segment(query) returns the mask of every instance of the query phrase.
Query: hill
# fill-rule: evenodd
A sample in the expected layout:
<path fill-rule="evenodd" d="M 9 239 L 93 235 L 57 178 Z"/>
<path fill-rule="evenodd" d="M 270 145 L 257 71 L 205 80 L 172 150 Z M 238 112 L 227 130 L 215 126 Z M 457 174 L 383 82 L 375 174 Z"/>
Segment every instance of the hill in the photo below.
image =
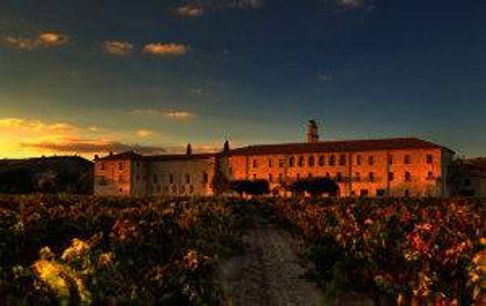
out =
<path fill-rule="evenodd" d="M 53 157 L 46 157 L 23 159 L 6 159 L 0 160 L 0 193 L 26 194 L 31 193 L 61 193 L 84 194 L 92 194 L 93 190 L 94 164 L 90 161 L 78 156 L 55 156 Z"/>

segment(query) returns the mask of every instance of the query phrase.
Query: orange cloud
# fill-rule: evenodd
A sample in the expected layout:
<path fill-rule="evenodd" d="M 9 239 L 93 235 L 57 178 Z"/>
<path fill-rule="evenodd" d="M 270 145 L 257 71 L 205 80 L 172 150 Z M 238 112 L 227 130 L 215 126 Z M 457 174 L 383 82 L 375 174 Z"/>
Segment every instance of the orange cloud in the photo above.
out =
<path fill-rule="evenodd" d="M 113 40 L 111 41 L 105 41 L 103 44 L 103 48 L 104 52 L 109 54 L 121 56 L 126 56 L 132 53 L 134 47 L 133 44 L 129 43 L 130 42 Z"/>
<path fill-rule="evenodd" d="M 167 153 L 167 149 L 162 147 L 152 146 L 145 146 L 137 144 L 127 144 L 115 141 L 83 139 L 79 138 L 67 138 L 57 141 L 51 141 L 23 143 L 20 145 L 26 148 L 66 154 L 74 154 L 74 153 L 92 157 L 93 154 L 98 153 L 100 154 L 110 152 L 136 151 L 141 153 L 150 155 Z"/>
<path fill-rule="evenodd" d="M 192 119 L 196 117 L 196 114 L 188 111 L 176 110 L 153 109 L 152 109 L 137 109 L 130 112 L 131 114 L 136 115 L 157 116 L 161 116 L 174 119 Z"/>
<path fill-rule="evenodd" d="M 179 7 L 176 11 L 177 15 L 184 17 L 198 17 L 204 14 L 204 9 L 202 5 L 197 3 L 192 3 Z"/>
<path fill-rule="evenodd" d="M 145 53 L 154 55 L 165 56 L 167 55 L 178 56 L 186 54 L 188 51 L 188 47 L 182 44 L 172 43 L 163 43 L 157 42 L 155 43 L 151 43 L 144 46 L 143 51 Z"/>
<path fill-rule="evenodd" d="M 69 37 L 65 34 L 59 32 L 49 31 L 38 34 L 35 38 L 23 37 L 16 37 L 8 36 L 3 39 L 3 45 L 13 48 L 27 50 L 31 50 L 36 48 L 47 47 L 57 47 L 65 44 L 69 41 Z"/>
<path fill-rule="evenodd" d="M 151 136 L 154 134 L 154 131 L 145 129 L 141 129 L 139 130 L 138 130 L 134 133 L 138 136 L 144 138 Z"/>

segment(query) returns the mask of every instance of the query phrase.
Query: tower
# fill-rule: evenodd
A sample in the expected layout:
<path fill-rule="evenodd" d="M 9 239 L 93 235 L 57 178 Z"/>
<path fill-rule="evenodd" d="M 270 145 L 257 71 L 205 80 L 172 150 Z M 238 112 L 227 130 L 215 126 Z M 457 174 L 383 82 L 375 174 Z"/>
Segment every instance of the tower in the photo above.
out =
<path fill-rule="evenodd" d="M 308 121 L 307 128 L 307 135 L 306 133 L 307 139 L 307 143 L 316 143 L 319 141 L 319 137 L 318 128 L 317 124 L 315 120 L 312 119 Z"/>

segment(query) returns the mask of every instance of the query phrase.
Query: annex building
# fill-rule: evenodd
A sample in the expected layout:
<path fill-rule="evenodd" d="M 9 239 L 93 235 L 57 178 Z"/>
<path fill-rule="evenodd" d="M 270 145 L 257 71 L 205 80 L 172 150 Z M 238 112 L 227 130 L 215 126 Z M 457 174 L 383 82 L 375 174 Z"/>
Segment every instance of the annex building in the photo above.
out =
<path fill-rule="evenodd" d="M 145 156 L 132 152 L 126 152 L 95 159 L 95 195 L 135 196 L 206 196 L 214 194 L 211 182 L 217 171 L 229 180 L 256 179 L 268 180 L 273 195 L 286 195 L 284 188 L 290 182 L 306 177 L 329 177 L 338 183 L 340 196 L 434 196 L 445 197 L 449 196 L 446 180 L 455 153 L 446 147 L 427 141 L 415 138 L 402 138 L 332 141 L 320 141 L 317 124 L 310 119 L 307 129 L 306 142 L 296 143 L 255 145 L 231 149 L 227 141 L 222 151 L 217 153 L 193 154 L 189 144 L 186 154 Z"/>

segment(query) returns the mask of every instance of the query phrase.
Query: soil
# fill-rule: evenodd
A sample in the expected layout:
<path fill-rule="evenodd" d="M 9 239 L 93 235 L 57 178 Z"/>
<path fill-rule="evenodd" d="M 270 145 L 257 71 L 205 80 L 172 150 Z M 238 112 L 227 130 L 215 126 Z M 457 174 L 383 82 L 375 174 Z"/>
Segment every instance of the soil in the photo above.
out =
<path fill-rule="evenodd" d="M 301 252 L 301 243 L 295 239 L 287 232 L 278 228 L 264 219 L 259 218 L 253 221 L 254 225 L 249 228 L 243 236 L 244 249 L 239 256 L 232 257 L 220 264 L 219 279 L 225 294 L 223 305 L 239 306 L 260 305 L 277 305 L 308 306 L 321 304 L 322 293 L 315 284 L 303 277 L 310 267 L 310 264 L 297 255 Z"/>

